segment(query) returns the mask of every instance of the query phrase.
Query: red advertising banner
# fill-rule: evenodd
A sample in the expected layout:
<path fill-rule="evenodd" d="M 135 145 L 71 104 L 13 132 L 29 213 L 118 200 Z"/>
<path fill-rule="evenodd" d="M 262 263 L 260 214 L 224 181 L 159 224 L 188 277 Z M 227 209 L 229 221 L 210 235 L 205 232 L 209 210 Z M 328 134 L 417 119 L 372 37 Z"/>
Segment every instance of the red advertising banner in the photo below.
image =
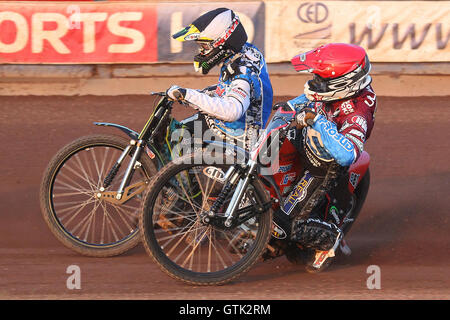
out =
<path fill-rule="evenodd" d="M 0 63 L 141 63 L 157 62 L 158 58 L 157 29 L 157 7 L 150 4 L 128 3 L 77 3 L 63 2 L 55 3 L 47 2 L 43 5 L 38 3 L 0 2 Z"/>

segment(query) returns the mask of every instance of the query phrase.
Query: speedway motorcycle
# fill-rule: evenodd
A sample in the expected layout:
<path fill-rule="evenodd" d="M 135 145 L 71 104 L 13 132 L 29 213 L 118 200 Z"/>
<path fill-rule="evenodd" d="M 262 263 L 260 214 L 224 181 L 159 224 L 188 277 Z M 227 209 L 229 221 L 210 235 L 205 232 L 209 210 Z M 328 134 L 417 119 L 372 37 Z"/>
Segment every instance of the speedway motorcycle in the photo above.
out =
<path fill-rule="evenodd" d="M 152 177 L 167 163 L 171 160 L 171 147 L 173 143 L 170 139 L 172 131 L 177 129 L 171 114 L 173 103 L 164 93 L 151 93 L 159 99 L 151 115 L 142 130 L 138 132 L 118 124 L 101 122 L 95 122 L 95 125 L 111 127 L 121 130 L 126 136 L 103 134 L 91 135 L 79 138 L 62 148 L 51 160 L 43 176 L 40 188 L 40 204 L 43 217 L 50 229 L 59 241 L 69 248 L 83 255 L 98 257 L 104 257 L 118 255 L 136 246 L 140 242 L 138 220 L 142 199 L 142 193 Z"/>
<path fill-rule="evenodd" d="M 162 270 L 174 278 L 195 285 L 218 285 L 232 281 L 249 270 L 257 261 L 286 255 L 289 261 L 296 263 L 309 259 L 313 262 L 306 267 L 309 272 L 319 272 L 329 265 L 340 248 L 336 245 L 330 251 L 319 251 L 302 248 L 290 241 L 290 227 L 275 222 L 284 219 L 276 216 L 286 214 L 280 209 L 303 171 L 294 147 L 286 137 L 298 111 L 286 105 L 277 109 L 250 152 L 234 145 L 218 141 L 203 141 L 206 147 L 174 159 L 161 170 L 148 185 L 143 197 L 139 227 L 145 249 Z M 363 152 L 357 162 L 350 166 L 333 190 L 327 193 L 322 203 L 316 207 L 324 220 L 336 223 L 345 235 L 361 210 L 367 194 L 370 181 L 368 153 Z M 267 153 L 278 154 L 278 165 L 261 161 Z M 346 211 L 338 210 L 345 205 L 338 199 L 350 199 L 351 209 Z M 241 161 L 226 161 L 230 155 Z"/>

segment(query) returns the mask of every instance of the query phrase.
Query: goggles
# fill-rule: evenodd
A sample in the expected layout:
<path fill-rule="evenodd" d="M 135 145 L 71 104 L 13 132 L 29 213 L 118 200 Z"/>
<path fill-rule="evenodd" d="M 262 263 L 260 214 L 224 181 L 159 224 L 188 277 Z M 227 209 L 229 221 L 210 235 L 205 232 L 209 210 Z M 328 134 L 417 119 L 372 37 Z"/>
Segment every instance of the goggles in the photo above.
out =
<path fill-rule="evenodd" d="M 197 45 L 198 45 L 199 53 L 202 55 L 206 55 L 212 51 L 213 49 L 212 42 L 210 41 L 196 41 Z"/>

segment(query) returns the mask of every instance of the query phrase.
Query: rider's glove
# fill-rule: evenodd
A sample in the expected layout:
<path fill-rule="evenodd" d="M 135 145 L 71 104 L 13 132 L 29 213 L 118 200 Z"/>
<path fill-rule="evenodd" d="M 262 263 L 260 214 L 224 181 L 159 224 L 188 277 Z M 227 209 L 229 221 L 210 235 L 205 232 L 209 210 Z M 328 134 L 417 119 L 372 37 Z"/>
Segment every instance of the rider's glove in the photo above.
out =
<path fill-rule="evenodd" d="M 278 102 L 280 103 L 276 103 L 272 108 L 273 110 L 277 110 L 281 107 L 284 110 L 289 110 L 291 109 L 287 102 Z"/>
<path fill-rule="evenodd" d="M 186 89 L 175 85 L 174 85 L 167 89 L 166 93 L 171 99 L 179 101 L 184 99 L 186 95 Z"/>
<path fill-rule="evenodd" d="M 313 111 L 312 110 L 304 109 L 296 115 L 296 120 L 297 128 L 300 129 L 301 129 L 309 125 L 312 126 L 314 122 L 314 118 L 315 118 L 317 114 Z"/>

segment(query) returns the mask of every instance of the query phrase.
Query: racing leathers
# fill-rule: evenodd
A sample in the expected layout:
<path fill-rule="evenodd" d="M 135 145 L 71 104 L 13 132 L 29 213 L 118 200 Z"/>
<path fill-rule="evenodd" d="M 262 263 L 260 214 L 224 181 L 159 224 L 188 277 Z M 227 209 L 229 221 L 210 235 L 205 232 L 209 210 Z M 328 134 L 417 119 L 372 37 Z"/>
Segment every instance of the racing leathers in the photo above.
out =
<path fill-rule="evenodd" d="M 263 128 L 268 120 L 271 112 L 273 93 L 265 61 L 261 52 L 252 44 L 246 42 L 241 51 L 226 59 L 221 66 L 219 80 L 217 85 L 209 87 L 203 90 L 185 89 L 184 100 L 204 115 L 203 122 L 214 134 L 227 141 L 248 149 L 257 138 L 259 129 Z M 198 119 L 198 114 L 193 117 L 180 121 L 189 128 L 194 120 Z"/>
<path fill-rule="evenodd" d="M 289 216 L 292 228 L 292 239 L 305 247 L 320 250 L 330 250 L 336 243 L 341 234 L 341 230 L 333 223 L 328 223 L 322 220 L 313 210 L 318 205 L 325 195 L 329 191 L 335 186 L 336 182 L 347 170 L 349 166 L 357 161 L 363 150 L 364 144 L 370 136 L 374 124 L 374 120 L 377 104 L 376 95 L 369 85 L 356 95 L 350 98 L 329 102 L 311 102 L 303 95 L 286 102 L 291 106 L 295 107 L 298 112 L 312 111 L 315 115 L 312 125 L 299 129 L 293 128 L 294 132 L 288 135 L 300 154 L 301 161 L 305 171 L 303 176 L 292 190 L 282 206 L 282 211 Z"/>

